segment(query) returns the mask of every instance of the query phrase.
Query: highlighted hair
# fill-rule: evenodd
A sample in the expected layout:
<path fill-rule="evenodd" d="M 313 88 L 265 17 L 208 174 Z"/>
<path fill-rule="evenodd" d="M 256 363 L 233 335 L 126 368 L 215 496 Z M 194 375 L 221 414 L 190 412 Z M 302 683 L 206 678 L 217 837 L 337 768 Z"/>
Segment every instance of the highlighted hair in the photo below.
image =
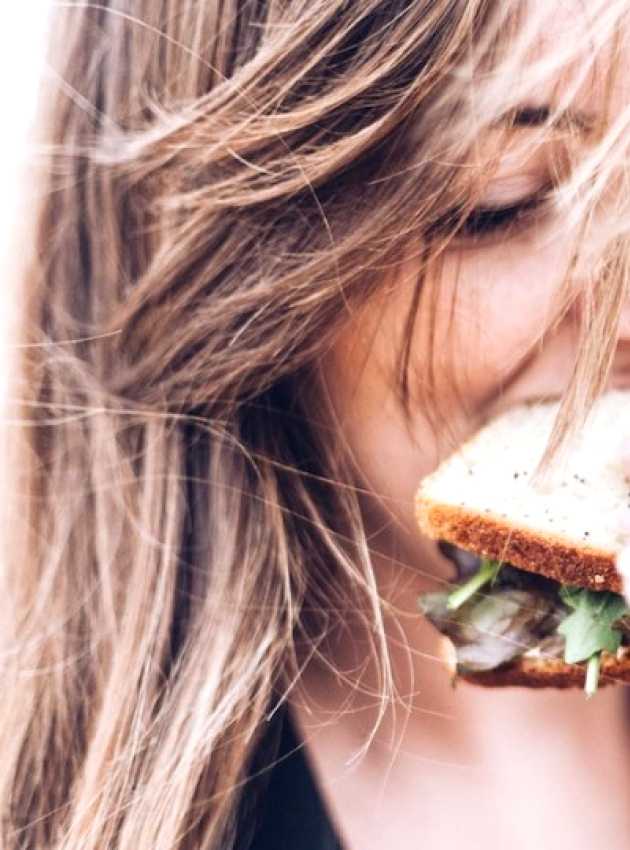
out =
<path fill-rule="evenodd" d="M 411 249 L 419 255 L 416 309 L 425 307 L 424 272 L 444 253 L 462 221 L 432 239 L 431 225 L 455 207 L 464 215 L 474 202 L 479 180 L 461 186 L 483 133 L 560 74 L 569 80 L 539 131 L 556 133 L 581 84 L 597 75 L 604 55 L 618 55 L 627 0 L 591 0 L 553 56 L 537 49 L 554 7 L 523 16 L 521 0 L 361 0 L 261 0 L 106 0 L 98 2 L 56 2 L 37 137 L 40 159 L 32 168 L 41 192 L 16 289 L 20 311 L 5 452 L 4 611 L 1 624 L 0 782 L 1 844 L 7 850 L 154 850 L 232 847 L 247 831 L 257 753 L 307 657 L 324 654 L 322 639 L 341 622 L 355 617 L 367 624 L 380 674 L 380 714 L 396 696 L 384 628 L 385 609 L 377 592 L 351 464 L 337 443 L 329 410 L 318 391 L 317 363 L 343 325 L 377 295 Z M 606 382 L 627 287 L 627 211 L 621 198 L 597 273 L 584 282 L 584 338 L 547 460 L 572 436 Z M 582 234 L 611 180 L 625 175 L 628 115 L 603 115 L 589 152 L 557 186 L 557 202 L 566 204 Z M 409 402 L 409 345 L 414 325 L 412 314 L 400 352 L 400 404 Z M 437 405 L 428 363 L 426 408 Z"/>

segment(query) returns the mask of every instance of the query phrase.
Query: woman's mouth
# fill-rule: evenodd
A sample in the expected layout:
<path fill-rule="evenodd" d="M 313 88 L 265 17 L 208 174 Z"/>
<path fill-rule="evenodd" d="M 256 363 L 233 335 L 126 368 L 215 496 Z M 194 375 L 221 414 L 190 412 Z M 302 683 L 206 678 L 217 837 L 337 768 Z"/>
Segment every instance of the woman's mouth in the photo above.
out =
<path fill-rule="evenodd" d="M 480 556 L 468 551 L 462 549 L 446 541 L 440 540 L 436 543 L 441 554 L 453 563 L 457 572 L 457 580 L 465 579 L 477 572 L 481 562 Z"/>

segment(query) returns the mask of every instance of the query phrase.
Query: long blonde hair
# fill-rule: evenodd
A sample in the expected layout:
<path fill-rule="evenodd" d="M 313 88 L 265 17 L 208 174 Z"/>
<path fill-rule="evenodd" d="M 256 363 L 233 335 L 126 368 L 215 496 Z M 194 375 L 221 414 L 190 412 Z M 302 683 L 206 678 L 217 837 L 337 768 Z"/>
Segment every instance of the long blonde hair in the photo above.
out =
<path fill-rule="evenodd" d="M 580 75 L 592 73 L 602 49 L 619 33 L 627 0 L 595 0 L 584 13 L 585 27 L 551 59 L 532 53 L 550 10 L 532 19 L 507 0 L 248 0 L 108 0 L 56 3 L 48 59 L 53 71 L 42 85 L 34 175 L 42 198 L 33 214 L 30 245 L 15 283 L 21 309 L 5 444 L 5 513 L 0 724 L 1 847 L 65 850 L 223 848 L 234 847 L 250 811 L 247 785 L 271 719 L 340 611 L 360 611 L 369 624 L 380 672 L 382 705 L 393 697 L 383 619 L 351 465 L 338 445 L 315 366 L 344 322 L 368 303 L 411 245 L 423 245 L 424 268 L 438 256 L 474 201 L 475 190 L 461 191 L 461 165 L 470 162 L 481 132 L 505 118 L 526 93 L 580 57 Z M 579 358 L 548 457 L 583 420 L 606 379 L 627 284 L 626 231 L 621 227 L 610 238 L 602 274 L 591 286 Z M 598 182 L 622 162 L 623 136 L 610 119 L 591 155 L 557 191 L 584 217 L 596 206 Z M 401 404 L 406 400 L 411 314 L 400 358 Z M 540 132 L 552 132 L 575 91 L 570 89 Z M 450 233 L 429 240 L 432 225 L 449 216 Z"/>

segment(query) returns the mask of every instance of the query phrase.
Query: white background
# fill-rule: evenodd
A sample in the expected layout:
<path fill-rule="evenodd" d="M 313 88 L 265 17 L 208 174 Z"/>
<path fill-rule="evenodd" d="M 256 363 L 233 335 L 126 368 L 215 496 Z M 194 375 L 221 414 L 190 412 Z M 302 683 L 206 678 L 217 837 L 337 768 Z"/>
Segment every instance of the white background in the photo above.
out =
<path fill-rule="evenodd" d="M 23 166 L 34 153 L 27 143 L 27 134 L 36 109 L 37 85 L 46 68 L 43 58 L 50 13 L 54 0 L 22 0 L 22 3 L 4 2 L 0 7 L 0 280 L 0 399 L 6 400 L 7 365 L 10 357 L 9 329 L 13 313 L 12 300 L 19 285 L 12 270 L 12 260 L 21 247 L 15 233 L 19 225 L 19 204 L 35 189 L 24 182 Z"/>
<path fill-rule="evenodd" d="M 50 13 L 53 0 L 26 0 L 22 4 L 4 3 L 0 9 L 0 101 L 2 129 L 0 133 L 0 187 L 0 241 L 6 242 L 7 229 L 11 226 L 19 180 L 19 166 L 31 153 L 25 142 L 26 133 L 34 112 L 37 84 L 41 74 L 45 72 L 43 57 Z M 7 10 L 14 5 L 18 5 L 21 11 Z"/>

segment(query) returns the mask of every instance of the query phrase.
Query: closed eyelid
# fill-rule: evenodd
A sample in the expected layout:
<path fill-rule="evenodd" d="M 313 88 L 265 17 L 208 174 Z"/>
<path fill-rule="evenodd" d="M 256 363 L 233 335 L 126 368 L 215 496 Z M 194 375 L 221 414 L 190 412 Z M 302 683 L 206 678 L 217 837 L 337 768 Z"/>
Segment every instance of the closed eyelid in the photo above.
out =
<path fill-rule="evenodd" d="M 545 188 L 546 182 L 539 173 L 511 175 L 501 178 L 496 178 L 489 183 L 478 202 L 481 206 L 490 207 L 508 206 L 514 204 L 538 194 Z"/>
<path fill-rule="evenodd" d="M 521 132 L 516 139 L 512 138 L 506 139 L 505 134 L 491 133 L 488 138 L 487 159 L 482 155 L 473 166 L 473 180 L 468 173 L 469 187 L 478 184 L 476 203 L 485 206 L 508 206 L 550 189 L 551 184 L 558 185 L 570 172 L 569 157 L 566 144 L 553 137 L 538 139 L 528 138 L 529 134 Z M 465 182 L 462 180 L 462 188 L 465 193 Z"/>

